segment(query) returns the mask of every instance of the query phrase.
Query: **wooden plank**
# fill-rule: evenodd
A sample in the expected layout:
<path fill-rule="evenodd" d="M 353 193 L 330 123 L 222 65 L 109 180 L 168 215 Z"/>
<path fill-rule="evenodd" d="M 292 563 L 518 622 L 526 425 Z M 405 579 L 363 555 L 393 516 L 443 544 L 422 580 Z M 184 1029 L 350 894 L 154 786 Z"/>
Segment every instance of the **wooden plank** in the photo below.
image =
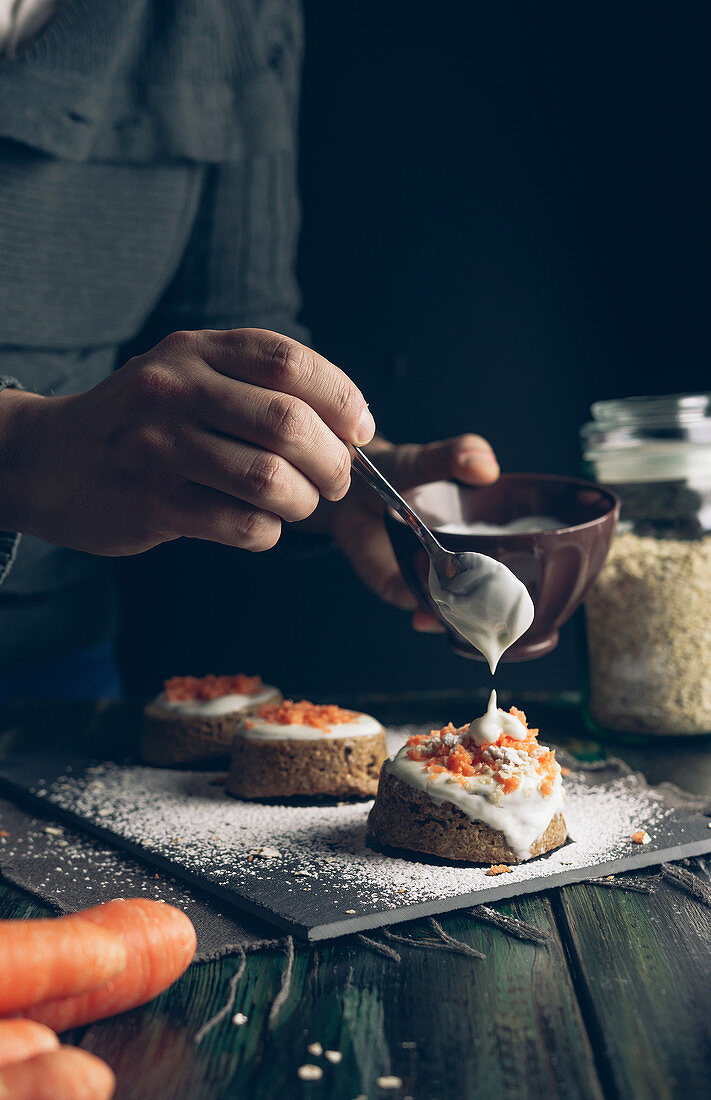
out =
<path fill-rule="evenodd" d="M 224 1001 L 237 959 L 193 967 L 182 981 L 149 1006 L 90 1029 L 81 1044 L 110 1062 L 119 1077 L 118 1099 L 206 1100 L 247 1096 L 256 1100 L 317 1095 L 314 1084 L 299 1081 L 297 1068 L 307 1062 L 325 1070 L 318 1094 L 333 1100 L 351 1100 L 356 1096 L 413 1096 L 442 1100 L 461 1095 L 476 1100 L 496 1095 L 524 1100 L 528 1097 L 600 1098 L 602 1093 L 560 942 L 555 937 L 550 947 L 535 946 L 512 939 L 500 931 L 461 915 L 443 922 L 447 931 L 487 954 L 483 961 L 429 949 L 392 944 L 403 956 L 400 964 L 380 956 L 353 938 L 310 949 L 297 949 L 290 992 L 275 1027 L 270 1025 L 268 1012 L 281 983 L 284 955 L 267 951 L 249 957 L 233 1010 L 246 1014 L 249 1021 L 240 1029 L 225 1019 L 196 1047 L 192 1037 Z M 555 934 L 555 923 L 547 900 L 527 899 L 500 908 Z M 307 1052 L 308 1044 L 316 1041 L 343 1054 L 338 1066 Z M 391 1095 L 379 1090 L 375 1080 L 385 1073 L 402 1077 L 404 1089 Z"/>
<path fill-rule="evenodd" d="M 711 910 L 661 882 L 651 896 L 585 884 L 566 887 L 557 894 L 555 905 L 567 943 L 588 1028 L 599 1059 L 599 1073 L 609 1093 L 623 1097 L 653 1097 L 657 1100 L 708 1098 L 711 1079 L 711 976 L 709 964 L 709 943 L 711 939 Z"/>

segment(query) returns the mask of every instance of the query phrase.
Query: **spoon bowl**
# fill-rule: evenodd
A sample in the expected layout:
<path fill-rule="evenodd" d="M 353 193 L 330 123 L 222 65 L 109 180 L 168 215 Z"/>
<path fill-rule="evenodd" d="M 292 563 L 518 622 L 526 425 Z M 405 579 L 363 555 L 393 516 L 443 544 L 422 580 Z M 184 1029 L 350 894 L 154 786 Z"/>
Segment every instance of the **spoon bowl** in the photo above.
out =
<path fill-rule="evenodd" d="M 527 630 L 534 617 L 534 608 L 526 587 L 504 564 L 484 554 L 467 550 L 449 551 L 439 542 L 422 518 L 393 487 L 363 451 L 356 446 L 353 450 L 353 468 L 381 497 L 413 535 L 429 563 L 426 580 L 424 584 L 428 599 L 459 645 L 467 649 L 475 648 L 488 662 L 493 673 L 503 652 Z"/>

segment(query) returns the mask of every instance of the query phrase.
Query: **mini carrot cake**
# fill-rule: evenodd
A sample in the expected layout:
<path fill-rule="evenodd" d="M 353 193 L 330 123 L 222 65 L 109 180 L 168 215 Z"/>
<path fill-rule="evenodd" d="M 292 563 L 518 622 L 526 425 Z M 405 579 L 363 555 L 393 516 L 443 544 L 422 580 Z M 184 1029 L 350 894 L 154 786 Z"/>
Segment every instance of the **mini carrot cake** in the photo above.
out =
<path fill-rule="evenodd" d="M 564 797 L 560 768 L 553 751 L 538 744 L 536 729 L 529 729 L 523 712 L 513 707 L 508 713 L 497 708 L 495 691 L 491 694 L 487 714 L 458 729 L 451 725 L 427 735 L 412 736 L 394 758 L 383 765 L 376 800 L 368 821 L 368 837 L 382 845 L 435 855 L 446 859 L 497 864 L 518 863 L 562 845 L 568 836 L 562 813 Z"/>
<path fill-rule="evenodd" d="M 234 743 L 231 769 L 226 790 L 234 796 L 245 799 L 282 798 L 296 796 L 372 797 L 376 792 L 381 764 L 387 755 L 383 726 L 371 716 L 331 705 L 319 705 L 303 700 L 299 702 L 288 701 L 262 706 L 255 717 L 243 719 Z"/>
<path fill-rule="evenodd" d="M 199 762 L 229 755 L 238 725 L 245 716 L 256 712 L 263 704 L 279 702 L 283 697 L 277 688 L 262 684 L 261 677 L 238 674 L 206 677 L 180 676 L 166 680 L 162 693 L 145 707 L 141 754 L 146 763 L 162 766 Z"/>

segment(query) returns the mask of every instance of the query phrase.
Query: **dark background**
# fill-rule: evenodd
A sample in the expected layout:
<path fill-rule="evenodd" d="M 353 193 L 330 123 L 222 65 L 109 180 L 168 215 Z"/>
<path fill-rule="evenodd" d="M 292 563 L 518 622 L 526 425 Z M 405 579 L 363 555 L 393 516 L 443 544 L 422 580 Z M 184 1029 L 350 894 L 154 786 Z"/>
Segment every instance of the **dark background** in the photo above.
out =
<path fill-rule="evenodd" d="M 304 215 L 300 266 L 304 311 L 316 347 L 352 374 L 366 393 L 381 431 L 397 442 L 434 439 L 473 429 L 492 440 L 504 469 L 579 473 L 578 431 L 593 400 L 634 394 L 709 389 L 707 305 L 709 294 L 709 4 L 423 3 L 365 0 L 349 5 L 306 0 L 306 55 L 302 109 L 301 185 Z M 130 690 L 153 692 L 166 674 L 256 670 L 292 692 L 313 693 L 481 686 L 490 680 L 486 668 L 451 655 L 442 638 L 413 635 L 405 615 L 382 605 L 362 588 L 336 553 L 295 561 L 278 552 L 255 556 L 213 546 L 185 543 L 159 549 L 124 568 L 125 617 L 121 653 Z M 574 627 L 567 626 L 557 652 L 529 664 L 503 666 L 496 679 L 500 687 L 575 688 Z"/>

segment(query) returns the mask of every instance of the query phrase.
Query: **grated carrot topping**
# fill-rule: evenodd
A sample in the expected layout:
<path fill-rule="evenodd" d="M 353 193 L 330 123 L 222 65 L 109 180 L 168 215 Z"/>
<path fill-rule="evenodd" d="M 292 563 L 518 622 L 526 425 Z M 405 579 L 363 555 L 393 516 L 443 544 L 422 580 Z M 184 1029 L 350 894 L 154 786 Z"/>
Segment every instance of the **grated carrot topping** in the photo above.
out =
<path fill-rule="evenodd" d="M 354 718 L 359 717 L 359 713 L 330 704 L 322 705 L 303 700 L 296 702 L 289 699 L 277 704 L 268 704 L 262 707 L 259 712 L 259 717 L 268 722 L 285 725 L 305 725 L 326 731 L 331 726 L 351 722 Z"/>
<path fill-rule="evenodd" d="M 166 680 L 164 684 L 164 695 L 169 702 L 182 701 L 205 701 L 231 694 L 253 695 L 261 691 L 264 686 L 260 676 L 247 676 L 243 674 L 229 675 L 217 675 L 209 674 L 204 677 L 178 676 Z"/>
<path fill-rule="evenodd" d="M 519 719 L 526 728 L 527 734 L 524 739 L 518 740 L 502 733 L 497 740 L 489 745 L 478 746 L 472 738 L 468 738 L 468 725 L 457 728 L 451 723 L 439 730 L 433 730 L 428 734 L 412 735 L 407 742 L 407 754 L 410 759 L 420 762 L 434 775 L 447 771 L 457 778 L 461 785 L 467 787 L 467 778 L 479 774 L 490 775 L 503 789 L 505 795 L 518 789 L 520 785 L 520 776 L 510 774 L 510 768 L 502 769 L 504 761 L 489 756 L 486 751 L 492 747 L 515 750 L 529 756 L 535 763 L 536 769 L 541 778 L 540 791 L 544 798 L 552 793 L 557 773 L 555 751 L 540 745 L 537 740 L 538 729 L 528 728 L 525 713 L 512 706 L 509 713 Z"/>
<path fill-rule="evenodd" d="M 632 835 L 632 839 L 634 843 L 639 844 L 644 844 L 649 843 L 651 839 L 648 833 L 643 829 L 639 829 Z"/>
<path fill-rule="evenodd" d="M 513 869 L 509 865 L 500 864 L 498 865 L 491 865 L 484 874 L 487 876 L 495 876 L 507 873 L 511 873 Z"/>

